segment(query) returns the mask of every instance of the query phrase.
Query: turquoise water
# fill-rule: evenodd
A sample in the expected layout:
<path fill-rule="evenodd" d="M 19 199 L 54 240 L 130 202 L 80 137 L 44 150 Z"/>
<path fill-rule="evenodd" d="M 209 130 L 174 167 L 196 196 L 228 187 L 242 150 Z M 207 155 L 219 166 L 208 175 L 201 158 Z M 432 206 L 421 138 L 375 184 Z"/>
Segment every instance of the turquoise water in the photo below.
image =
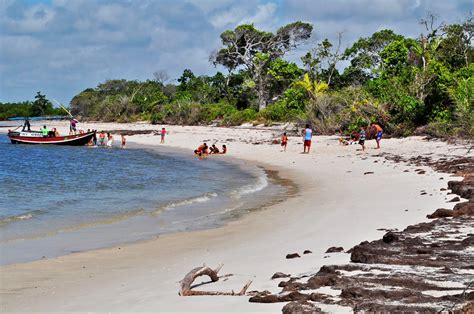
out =
<path fill-rule="evenodd" d="M 27 261 L 155 237 L 164 233 L 207 228 L 215 226 L 244 208 L 256 205 L 254 200 L 270 194 L 282 192 L 275 186 L 269 185 L 264 171 L 259 168 L 224 162 L 222 156 L 201 160 L 173 151 L 154 151 L 143 149 L 114 149 L 79 147 L 23 145 L 10 144 L 6 136 L 0 136 L 0 263 L 4 264 Z"/>

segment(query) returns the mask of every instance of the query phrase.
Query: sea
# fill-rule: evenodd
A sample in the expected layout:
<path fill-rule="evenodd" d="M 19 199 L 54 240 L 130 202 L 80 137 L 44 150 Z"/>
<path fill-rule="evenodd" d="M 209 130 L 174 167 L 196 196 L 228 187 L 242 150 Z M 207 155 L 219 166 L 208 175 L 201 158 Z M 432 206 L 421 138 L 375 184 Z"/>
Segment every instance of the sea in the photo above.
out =
<path fill-rule="evenodd" d="M 218 227 L 251 211 L 287 197 L 291 192 L 289 186 L 260 167 L 221 156 L 212 156 L 203 160 L 199 160 L 186 151 L 172 150 L 163 146 L 155 149 L 134 147 L 125 149 L 109 148 L 11 144 L 6 135 L 0 133 L 0 265 L 19 263 L 155 238 L 167 233 L 199 230 Z"/>

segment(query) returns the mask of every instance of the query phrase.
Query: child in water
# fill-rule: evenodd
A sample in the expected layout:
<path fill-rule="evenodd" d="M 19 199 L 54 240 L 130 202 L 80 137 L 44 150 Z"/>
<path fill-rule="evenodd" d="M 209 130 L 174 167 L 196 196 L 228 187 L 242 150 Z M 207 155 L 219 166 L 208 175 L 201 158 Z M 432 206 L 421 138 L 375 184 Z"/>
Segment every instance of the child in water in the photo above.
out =
<path fill-rule="evenodd" d="M 112 147 L 113 145 L 113 135 L 112 137 L 111 133 L 107 133 L 107 147 Z"/>
<path fill-rule="evenodd" d="M 126 144 L 126 139 L 124 135 L 125 134 L 121 134 L 121 148 L 124 149 Z"/>

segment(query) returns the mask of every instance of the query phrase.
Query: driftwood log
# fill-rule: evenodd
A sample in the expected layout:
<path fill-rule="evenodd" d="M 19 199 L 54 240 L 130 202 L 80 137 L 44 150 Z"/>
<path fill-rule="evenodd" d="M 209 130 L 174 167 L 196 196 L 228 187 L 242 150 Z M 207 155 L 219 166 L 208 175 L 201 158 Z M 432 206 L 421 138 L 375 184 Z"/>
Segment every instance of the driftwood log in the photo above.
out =
<path fill-rule="evenodd" d="M 194 286 L 192 285 L 196 278 L 202 276 L 209 276 L 212 282 L 217 282 L 220 278 L 224 277 L 228 277 L 229 275 L 219 277 L 218 273 L 223 266 L 223 264 L 221 264 L 214 270 L 205 265 L 200 267 L 197 267 L 191 270 L 180 282 L 180 290 L 179 295 L 184 296 L 214 295 L 223 295 L 240 296 L 245 295 L 247 290 L 252 282 L 250 281 L 237 293 L 232 290 L 231 292 L 209 291 L 204 291 L 192 290 Z"/>

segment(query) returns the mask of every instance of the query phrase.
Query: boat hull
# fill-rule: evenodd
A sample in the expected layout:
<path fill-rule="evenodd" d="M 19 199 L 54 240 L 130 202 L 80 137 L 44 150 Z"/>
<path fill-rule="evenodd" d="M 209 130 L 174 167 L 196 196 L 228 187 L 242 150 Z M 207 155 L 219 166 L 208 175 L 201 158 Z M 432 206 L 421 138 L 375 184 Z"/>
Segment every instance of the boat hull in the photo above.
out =
<path fill-rule="evenodd" d="M 85 145 L 90 142 L 96 132 L 91 132 L 80 134 L 72 135 L 57 137 L 43 137 L 37 132 L 27 132 L 25 135 L 25 132 L 9 132 L 8 136 L 13 144 L 39 144 L 58 145 L 81 146 Z"/>

